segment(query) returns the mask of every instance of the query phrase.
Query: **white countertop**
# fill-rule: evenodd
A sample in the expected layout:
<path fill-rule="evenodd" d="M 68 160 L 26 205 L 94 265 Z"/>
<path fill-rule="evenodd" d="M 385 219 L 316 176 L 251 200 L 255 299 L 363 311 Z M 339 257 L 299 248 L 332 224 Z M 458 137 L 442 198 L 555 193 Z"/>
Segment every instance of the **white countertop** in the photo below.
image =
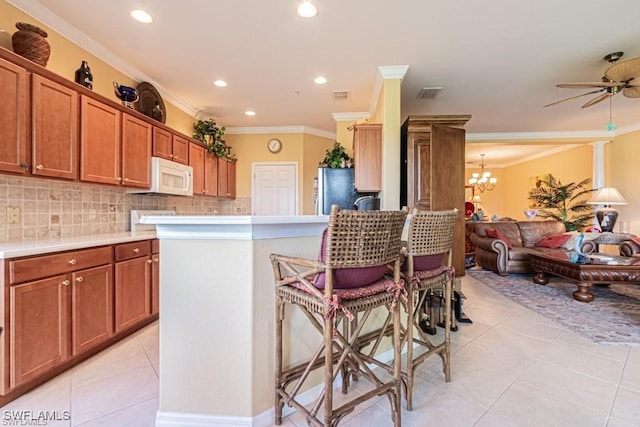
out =
<path fill-rule="evenodd" d="M 145 231 L 143 232 L 127 232 L 80 236 L 64 238 L 36 240 L 30 241 L 7 242 L 0 244 L 0 259 L 5 259 L 43 254 L 47 253 L 79 249 L 91 247 L 129 242 L 143 240 L 152 239 L 156 237 L 155 231 Z"/>
<path fill-rule="evenodd" d="M 233 240 L 252 240 L 287 237 L 298 237 L 316 235 L 320 235 L 327 225 L 329 216 L 323 215 L 277 216 L 242 216 L 202 215 L 176 215 L 174 216 L 145 216 L 139 221 L 144 224 L 155 224 L 157 238 L 181 239 L 186 238 L 190 239 Z"/>

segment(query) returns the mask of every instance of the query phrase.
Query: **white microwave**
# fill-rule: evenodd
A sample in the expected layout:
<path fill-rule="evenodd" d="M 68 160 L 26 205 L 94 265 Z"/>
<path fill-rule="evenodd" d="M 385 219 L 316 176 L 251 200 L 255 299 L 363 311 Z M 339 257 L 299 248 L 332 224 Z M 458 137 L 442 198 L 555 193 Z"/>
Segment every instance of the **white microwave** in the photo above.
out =
<path fill-rule="evenodd" d="M 193 196 L 193 167 L 157 157 L 151 157 L 151 189 L 130 189 L 126 191 L 129 193 L 136 193 L 159 194 Z"/>

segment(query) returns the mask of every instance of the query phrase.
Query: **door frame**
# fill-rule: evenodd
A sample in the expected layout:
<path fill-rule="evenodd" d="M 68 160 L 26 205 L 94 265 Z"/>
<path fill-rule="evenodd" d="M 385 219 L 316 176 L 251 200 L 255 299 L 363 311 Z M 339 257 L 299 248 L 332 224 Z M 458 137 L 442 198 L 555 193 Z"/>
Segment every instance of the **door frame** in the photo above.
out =
<path fill-rule="evenodd" d="M 255 209 L 254 209 L 256 197 L 256 168 L 262 166 L 294 166 L 294 195 L 293 193 L 295 210 L 294 215 L 299 215 L 300 208 L 299 205 L 299 162 L 295 161 L 275 161 L 273 162 L 251 162 L 251 197 L 252 215 L 254 215 Z"/>

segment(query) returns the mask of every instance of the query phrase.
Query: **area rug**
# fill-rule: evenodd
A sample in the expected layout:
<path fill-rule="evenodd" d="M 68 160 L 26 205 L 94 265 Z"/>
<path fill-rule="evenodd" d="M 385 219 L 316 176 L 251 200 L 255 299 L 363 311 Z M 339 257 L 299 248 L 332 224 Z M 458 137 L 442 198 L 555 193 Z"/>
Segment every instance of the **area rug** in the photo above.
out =
<path fill-rule="evenodd" d="M 625 284 L 627 285 L 595 286 L 590 289 L 595 298 L 591 303 L 585 303 L 574 300 L 572 294 L 577 288 L 571 281 L 549 275 L 549 283 L 545 286 L 532 283 L 533 274 L 511 274 L 504 276 L 485 270 L 467 269 L 467 275 L 527 308 L 597 343 L 610 344 L 640 345 L 640 285 Z"/>

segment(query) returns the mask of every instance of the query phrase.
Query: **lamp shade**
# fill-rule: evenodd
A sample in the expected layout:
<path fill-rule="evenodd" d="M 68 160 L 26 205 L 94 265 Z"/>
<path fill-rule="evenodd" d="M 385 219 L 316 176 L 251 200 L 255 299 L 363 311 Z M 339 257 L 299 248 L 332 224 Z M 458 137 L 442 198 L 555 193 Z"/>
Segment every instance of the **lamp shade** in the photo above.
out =
<path fill-rule="evenodd" d="M 625 205 L 629 203 L 626 200 L 620 193 L 616 188 L 610 187 L 605 187 L 598 190 L 587 203 L 589 204 L 606 205 Z"/>

